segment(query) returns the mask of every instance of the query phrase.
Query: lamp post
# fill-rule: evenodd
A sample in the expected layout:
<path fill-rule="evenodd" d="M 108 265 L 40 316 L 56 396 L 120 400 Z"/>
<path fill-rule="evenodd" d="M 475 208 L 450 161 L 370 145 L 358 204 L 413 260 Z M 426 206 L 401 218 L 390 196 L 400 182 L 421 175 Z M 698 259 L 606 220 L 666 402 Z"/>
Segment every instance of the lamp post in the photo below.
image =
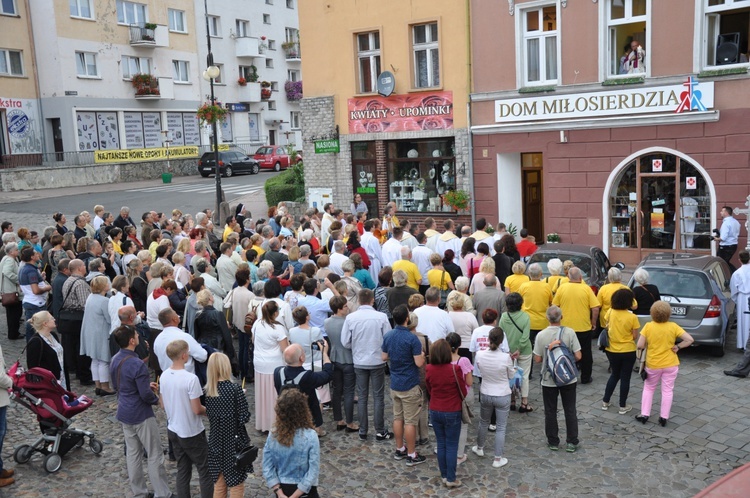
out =
<path fill-rule="evenodd" d="M 212 105 L 216 105 L 216 100 L 214 90 L 214 81 L 220 74 L 220 69 L 214 65 L 213 56 L 211 46 L 211 40 L 209 26 L 209 19 L 207 9 L 207 0 L 204 0 L 206 31 L 208 55 L 207 56 L 207 68 L 202 75 L 204 79 L 210 82 L 210 97 Z M 222 200 L 221 189 L 221 172 L 220 172 L 217 124 L 215 120 L 212 123 L 212 145 L 214 150 L 215 160 L 216 205 L 215 214 L 217 221 L 220 215 L 220 208 Z"/>

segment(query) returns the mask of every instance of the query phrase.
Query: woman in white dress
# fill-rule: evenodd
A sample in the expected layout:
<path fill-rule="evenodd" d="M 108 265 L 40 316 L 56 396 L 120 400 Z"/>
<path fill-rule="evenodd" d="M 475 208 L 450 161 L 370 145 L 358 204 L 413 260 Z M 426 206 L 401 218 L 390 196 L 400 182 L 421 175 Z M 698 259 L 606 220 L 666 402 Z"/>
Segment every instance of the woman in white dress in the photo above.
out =
<path fill-rule="evenodd" d="M 287 330 L 283 324 L 278 321 L 279 315 L 279 306 L 276 300 L 268 300 L 261 306 L 261 314 L 257 319 L 252 329 L 254 348 L 253 362 L 255 371 L 254 377 L 255 399 L 255 425 L 257 430 L 266 432 L 270 430 L 274 422 L 275 416 L 274 410 L 277 394 L 275 389 L 273 375 L 276 368 L 284 365 L 283 352 L 289 344 L 287 336 Z"/>

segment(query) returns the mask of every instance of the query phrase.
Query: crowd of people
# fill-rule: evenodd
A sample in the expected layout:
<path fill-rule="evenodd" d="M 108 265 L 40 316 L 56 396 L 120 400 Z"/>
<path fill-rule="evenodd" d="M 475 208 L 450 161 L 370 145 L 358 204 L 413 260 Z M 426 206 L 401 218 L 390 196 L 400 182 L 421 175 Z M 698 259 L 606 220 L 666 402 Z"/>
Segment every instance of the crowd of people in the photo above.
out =
<path fill-rule="evenodd" d="M 592 383 L 592 339 L 601 332 L 607 335 L 606 353 L 611 373 L 603 393 L 602 409 L 606 411 L 618 383 L 620 415 L 633 409 L 626 403 L 637 354 L 646 383 L 638 421 L 647 423 L 654 391 L 661 382 L 661 425 L 667 424 L 678 363 L 677 350 L 692 344 L 692 337 L 669 319 L 670 310 L 642 269 L 635 273 L 636 289 L 622 285 L 620 270 L 611 268 L 606 283 L 595 295 L 571 261 L 549 260 L 545 267 L 526 263 L 537 247 L 525 228 L 517 241 L 500 222 L 491 235 L 483 218 L 472 228 L 445 221 L 440 232 L 432 217 L 417 223 L 399 219 L 395 203 L 389 203 L 383 219 L 370 218 L 356 201 L 348 214 L 330 203 L 294 217 L 283 203 L 268 209 L 267 218 L 252 220 L 241 203 L 215 230 L 210 209 L 197 214 L 145 212 L 138 226 L 124 206 L 116 217 L 101 205 L 74 217 L 72 231 L 64 214 L 56 213 L 41 239 L 34 232 L 2 222 L 1 284 L 10 340 L 27 339 L 27 368 L 46 368 L 69 390 L 74 380 L 103 397 L 119 393 L 117 415 L 124 433 L 130 486 L 135 496 L 148 496 L 141 460 L 145 449 L 154 497 L 171 496 L 153 406 L 162 405 L 166 411 L 169 458 L 177 461 L 176 488 L 178 496 L 188 496 L 193 466 L 198 472 L 202 496 L 242 496 L 251 465 L 238 466 L 234 454 L 251 443 L 245 425 L 254 414 L 255 430 L 268 434 L 262 457 L 263 477 L 276 496 L 318 496 L 319 439 L 326 436 L 324 412 L 331 407 L 335 430 L 356 433 L 361 441 L 393 441 L 395 458 L 412 467 L 427 460 L 417 449 L 428 443 L 432 426 L 440 476 L 447 488 L 460 487 L 455 468 L 467 459 L 466 446 L 483 458 L 489 432 L 495 432 L 493 468 L 509 464 L 504 445 L 510 411 L 534 412 L 528 394 L 535 362 L 540 370 L 547 443 L 552 451 L 560 449 L 556 401 L 561 398 L 566 421 L 566 452 L 576 451 L 579 441 L 575 404 L 577 377 L 561 383 L 553 364 L 560 350 L 568 350 L 580 367 L 580 384 Z M 387 374 L 393 407 L 392 426 L 385 423 L 385 384 Z M 13 473 L 0 464 L 0 486 L 13 483 Z M 470 414 L 475 382 L 479 385 L 478 418 Z M 653 320 L 641 330 L 636 314 L 650 314 Z M 5 401 L 0 395 L 0 428 L 5 426 Z M 254 392 L 254 406 L 248 406 L 245 385 Z M 207 416 L 211 433 L 207 437 L 202 417 Z"/>

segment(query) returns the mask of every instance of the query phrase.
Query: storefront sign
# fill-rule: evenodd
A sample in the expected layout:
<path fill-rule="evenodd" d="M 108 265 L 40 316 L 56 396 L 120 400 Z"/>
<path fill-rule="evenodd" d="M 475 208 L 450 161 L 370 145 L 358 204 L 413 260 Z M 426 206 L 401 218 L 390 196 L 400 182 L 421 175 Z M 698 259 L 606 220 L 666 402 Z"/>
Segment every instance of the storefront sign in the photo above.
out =
<path fill-rule="evenodd" d="M 374 133 L 453 129 L 453 110 L 452 91 L 401 95 L 392 95 L 388 97 L 369 97 L 348 99 L 349 127 L 349 133 Z"/>
<path fill-rule="evenodd" d="M 229 103 L 225 104 L 227 109 L 231 112 L 248 112 L 249 110 L 249 104 L 243 103 Z"/>
<path fill-rule="evenodd" d="M 109 150 L 98 150 L 94 151 L 94 155 L 95 163 L 124 163 L 163 160 L 167 160 L 167 148 L 154 148 L 150 149 Z M 183 147 L 169 147 L 168 154 L 170 159 L 177 159 L 194 158 L 199 156 L 199 148 L 196 146 L 185 146 Z"/>
<path fill-rule="evenodd" d="M 591 117 L 612 117 L 632 114 L 669 113 L 679 114 L 695 111 L 705 111 L 714 107 L 714 82 L 700 82 L 690 77 L 681 85 L 651 87 L 621 88 L 616 90 L 566 95 L 552 95 L 502 100 L 495 100 L 495 122 L 500 123 L 508 123 L 545 120 L 571 119 Z"/>
<path fill-rule="evenodd" d="M 314 142 L 314 150 L 316 154 L 331 153 L 340 153 L 340 143 L 338 138 L 333 140 L 320 140 Z"/>

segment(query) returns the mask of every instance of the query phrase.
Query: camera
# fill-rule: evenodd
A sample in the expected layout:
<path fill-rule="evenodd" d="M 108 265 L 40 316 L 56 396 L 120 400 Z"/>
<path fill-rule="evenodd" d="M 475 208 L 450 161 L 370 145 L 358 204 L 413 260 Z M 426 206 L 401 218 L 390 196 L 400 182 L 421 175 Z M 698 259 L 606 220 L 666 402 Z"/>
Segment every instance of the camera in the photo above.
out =
<path fill-rule="evenodd" d="M 323 341 L 317 341 L 311 344 L 311 350 L 315 351 L 316 350 L 322 350 L 323 348 Z"/>
<path fill-rule="evenodd" d="M 713 229 L 713 232 L 716 237 L 719 237 L 720 235 L 720 231 L 717 229 Z"/>

